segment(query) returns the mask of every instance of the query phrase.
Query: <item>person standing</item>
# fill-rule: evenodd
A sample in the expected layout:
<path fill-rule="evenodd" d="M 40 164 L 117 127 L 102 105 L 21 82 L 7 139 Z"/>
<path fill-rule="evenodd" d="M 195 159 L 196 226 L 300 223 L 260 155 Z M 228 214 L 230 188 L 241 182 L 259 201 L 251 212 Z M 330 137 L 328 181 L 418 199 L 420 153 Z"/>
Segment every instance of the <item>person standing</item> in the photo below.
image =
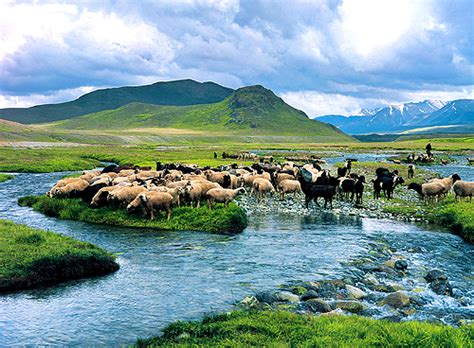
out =
<path fill-rule="evenodd" d="M 426 146 L 426 152 L 429 158 L 433 157 L 432 156 L 432 147 L 430 143 L 429 142 Z"/>

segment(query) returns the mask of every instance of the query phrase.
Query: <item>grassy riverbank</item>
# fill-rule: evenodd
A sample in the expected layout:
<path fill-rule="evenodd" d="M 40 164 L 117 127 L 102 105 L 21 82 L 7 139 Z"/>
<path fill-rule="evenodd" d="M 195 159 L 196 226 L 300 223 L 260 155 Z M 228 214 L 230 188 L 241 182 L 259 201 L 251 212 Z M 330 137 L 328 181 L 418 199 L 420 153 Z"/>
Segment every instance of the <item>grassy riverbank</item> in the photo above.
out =
<path fill-rule="evenodd" d="M 51 198 L 45 196 L 33 196 L 23 197 L 19 199 L 19 204 L 23 206 L 28 206 L 47 215 L 63 219 L 84 221 L 85 222 L 128 227 L 147 228 L 163 230 L 185 230 L 202 231 L 216 233 L 240 233 L 247 227 L 247 217 L 244 211 L 235 204 L 230 204 L 228 208 L 224 208 L 224 206 L 219 204 L 209 211 L 205 205 L 200 208 L 183 207 L 173 208 L 170 221 L 167 221 L 164 214 L 158 214 L 154 221 L 135 215 L 128 214 L 125 210 L 106 207 L 93 209 L 79 199 L 69 199 Z"/>
<path fill-rule="evenodd" d="M 115 261 L 115 257 L 107 252 L 89 243 L 81 242 L 74 239 L 50 232 L 30 228 L 24 225 L 18 225 L 5 220 L 0 220 L 0 292 L 35 288 L 39 286 L 56 283 L 68 280 L 94 276 L 104 275 L 118 270 L 119 266 Z"/>
<path fill-rule="evenodd" d="M 5 174 L 0 174 L 0 184 L 1 182 L 5 182 L 5 181 L 13 179 L 14 177 L 13 175 Z"/>
<path fill-rule="evenodd" d="M 474 331 L 474 325 L 457 328 L 421 322 L 411 322 L 395 323 L 386 321 L 369 319 L 357 316 L 311 316 L 299 315 L 287 312 L 261 311 L 250 312 L 239 311 L 226 314 L 210 317 L 198 322 L 176 322 L 164 328 L 162 336 L 138 341 L 137 347 L 150 347 L 154 346 L 173 347 L 205 346 L 210 347 L 242 347 L 246 346 L 285 347 L 472 347 L 472 342 Z"/>

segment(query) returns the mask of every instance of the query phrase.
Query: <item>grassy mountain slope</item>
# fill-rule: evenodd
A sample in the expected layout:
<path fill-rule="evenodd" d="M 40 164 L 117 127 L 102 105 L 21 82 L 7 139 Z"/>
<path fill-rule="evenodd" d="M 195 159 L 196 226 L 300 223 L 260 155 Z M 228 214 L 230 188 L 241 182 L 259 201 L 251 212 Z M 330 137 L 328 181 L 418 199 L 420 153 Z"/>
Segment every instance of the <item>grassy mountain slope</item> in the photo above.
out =
<path fill-rule="evenodd" d="M 206 82 L 202 83 L 191 80 L 177 80 L 179 81 L 159 82 L 145 86 L 125 87 L 105 89 L 98 90 L 84 95 L 73 101 L 63 103 L 40 105 L 29 108 L 16 108 L 0 109 L 0 118 L 28 124 L 35 123 L 51 122 L 106 110 L 115 109 L 121 106 L 134 102 L 168 105 L 190 105 L 212 103 L 222 101 L 232 93 L 232 89 L 224 87 L 212 82 Z"/>
<path fill-rule="evenodd" d="M 242 133 L 259 135 L 268 134 L 318 136 L 333 136 L 335 140 L 354 140 L 333 126 L 318 121 L 309 119 L 305 113 L 290 106 L 272 92 L 260 86 L 251 86 L 239 89 L 223 101 L 211 104 L 186 106 L 164 106 L 139 103 L 132 103 L 114 110 L 104 111 L 58 122 L 51 124 L 51 129 L 72 130 L 158 128 L 168 128 L 187 129 L 218 132 Z"/>

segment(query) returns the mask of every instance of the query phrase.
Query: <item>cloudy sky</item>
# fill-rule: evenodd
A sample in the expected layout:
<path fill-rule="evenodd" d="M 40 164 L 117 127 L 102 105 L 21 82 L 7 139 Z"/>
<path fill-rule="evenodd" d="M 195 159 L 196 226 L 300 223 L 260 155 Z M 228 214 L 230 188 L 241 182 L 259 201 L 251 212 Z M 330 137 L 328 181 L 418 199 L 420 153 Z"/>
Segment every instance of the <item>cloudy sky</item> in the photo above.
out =
<path fill-rule="evenodd" d="M 127 1 L 123 0 L 85 1 L 18 1 L 0 0 L 0 107 L 23 107 L 37 104 L 66 101 L 98 88 L 114 86 L 147 84 L 162 80 L 192 78 L 201 81 L 211 80 L 233 88 L 259 83 L 273 90 L 290 104 L 303 110 L 311 116 L 327 114 L 352 114 L 365 107 L 371 108 L 393 103 L 431 99 L 474 98 L 474 2 L 470 0 L 327 0 L 301 1 L 211 0 Z"/>

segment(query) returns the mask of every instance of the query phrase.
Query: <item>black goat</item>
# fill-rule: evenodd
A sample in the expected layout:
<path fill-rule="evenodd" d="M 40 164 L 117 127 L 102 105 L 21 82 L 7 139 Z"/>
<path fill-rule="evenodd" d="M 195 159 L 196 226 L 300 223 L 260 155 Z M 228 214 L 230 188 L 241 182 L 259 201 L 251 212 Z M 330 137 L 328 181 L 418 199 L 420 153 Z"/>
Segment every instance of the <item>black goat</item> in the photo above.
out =
<path fill-rule="evenodd" d="M 362 175 L 358 177 L 356 182 L 355 184 L 356 204 L 357 205 L 362 205 L 363 201 L 363 194 L 364 190 L 365 176 Z"/>
<path fill-rule="evenodd" d="M 336 178 L 331 177 L 328 175 L 324 178 L 319 177 L 316 183 L 307 182 L 302 175 L 298 175 L 298 179 L 301 185 L 303 193 L 305 194 L 305 205 L 307 209 L 310 201 L 313 200 L 318 207 L 320 206 L 317 199 L 321 197 L 325 200 L 324 208 L 327 208 L 328 201 L 332 209 L 332 202 L 333 198 L 336 193 L 336 189 L 338 182 Z"/>
<path fill-rule="evenodd" d="M 346 199 L 349 199 L 349 194 L 351 195 L 349 200 L 353 201 L 355 193 L 355 188 L 356 180 L 352 178 L 339 178 L 339 183 L 338 187 L 341 198 L 344 198 L 344 194 Z"/>

